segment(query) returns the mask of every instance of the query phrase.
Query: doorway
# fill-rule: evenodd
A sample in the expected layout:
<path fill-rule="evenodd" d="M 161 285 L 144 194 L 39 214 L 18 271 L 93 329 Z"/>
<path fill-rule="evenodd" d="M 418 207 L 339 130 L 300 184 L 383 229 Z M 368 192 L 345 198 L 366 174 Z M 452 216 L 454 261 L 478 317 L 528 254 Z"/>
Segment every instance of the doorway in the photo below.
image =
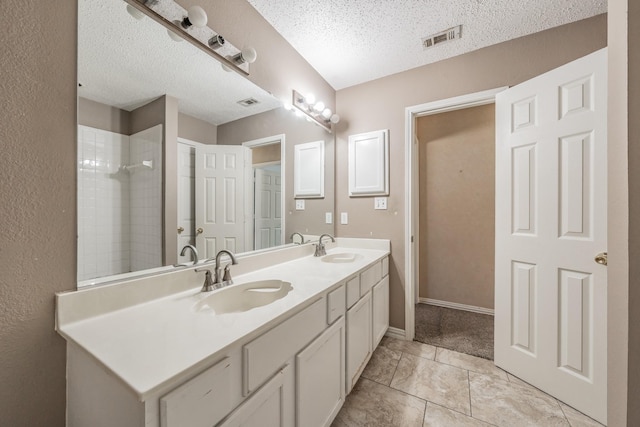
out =
<path fill-rule="evenodd" d="M 441 113 L 421 116 L 416 119 L 419 200 L 418 229 L 417 240 L 420 257 L 415 339 L 421 342 L 493 360 L 493 328 L 495 241 L 495 104 L 487 104 Z"/>

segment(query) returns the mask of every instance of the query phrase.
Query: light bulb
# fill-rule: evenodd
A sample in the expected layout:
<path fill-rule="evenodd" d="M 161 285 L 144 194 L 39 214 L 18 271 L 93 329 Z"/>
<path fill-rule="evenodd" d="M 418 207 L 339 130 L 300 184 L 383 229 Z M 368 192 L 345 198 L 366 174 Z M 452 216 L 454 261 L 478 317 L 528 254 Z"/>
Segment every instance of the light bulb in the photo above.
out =
<path fill-rule="evenodd" d="M 309 105 L 313 105 L 315 103 L 316 99 L 314 94 L 312 93 L 308 93 L 305 97 L 305 103 Z"/>
<path fill-rule="evenodd" d="M 181 23 L 182 27 L 186 29 L 192 25 L 199 28 L 206 26 L 208 19 L 207 15 L 203 8 L 196 5 L 188 8 L 187 13 L 187 17 L 185 17 Z"/>
<path fill-rule="evenodd" d="M 169 29 L 167 29 L 167 32 L 169 36 L 173 41 L 178 42 L 182 42 L 183 40 L 183 39 L 180 35 L 173 31 Z"/>
<path fill-rule="evenodd" d="M 327 108 L 322 111 L 322 115 L 325 119 L 329 120 L 332 114 L 332 113 L 331 109 Z"/>
<path fill-rule="evenodd" d="M 226 72 L 232 72 L 233 70 L 228 66 L 223 63 L 220 64 L 222 69 Z"/>
<path fill-rule="evenodd" d="M 302 117 L 303 115 L 303 113 L 301 111 L 297 110 L 295 112 L 296 117 Z"/>
<path fill-rule="evenodd" d="M 330 119 L 331 123 L 336 124 L 340 121 L 340 116 L 337 114 L 333 114 Z"/>
<path fill-rule="evenodd" d="M 245 63 L 254 63 L 257 58 L 257 52 L 252 47 L 247 47 L 242 49 L 240 53 L 236 54 L 233 58 L 234 61 L 239 64 Z"/>
<path fill-rule="evenodd" d="M 145 15 L 142 11 L 141 11 L 134 7 L 128 4 L 126 7 L 127 12 L 133 17 L 138 20 L 144 19 Z"/>
<path fill-rule="evenodd" d="M 290 111 L 293 108 L 291 104 L 287 102 L 286 101 L 283 105 L 283 106 L 286 111 Z"/>
<path fill-rule="evenodd" d="M 317 112 L 321 112 L 324 110 L 325 106 L 325 105 L 322 101 L 318 101 L 313 107 L 313 109 Z"/>

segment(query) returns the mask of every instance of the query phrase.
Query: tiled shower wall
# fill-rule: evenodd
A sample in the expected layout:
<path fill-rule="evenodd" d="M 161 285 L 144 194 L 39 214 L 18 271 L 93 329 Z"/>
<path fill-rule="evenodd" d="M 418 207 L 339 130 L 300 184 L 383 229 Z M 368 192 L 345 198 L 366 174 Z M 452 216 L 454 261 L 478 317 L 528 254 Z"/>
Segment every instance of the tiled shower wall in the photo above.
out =
<path fill-rule="evenodd" d="M 78 131 L 78 281 L 160 266 L 162 262 L 161 256 L 162 229 L 161 224 L 162 208 L 162 126 L 158 125 L 130 137 L 85 126 L 79 126 Z M 143 160 L 153 160 L 153 168 L 136 167 L 125 170 L 124 166 L 141 164 Z"/>
<path fill-rule="evenodd" d="M 130 225 L 131 223 L 130 237 L 131 271 L 135 271 L 162 266 L 162 125 L 158 125 L 130 136 L 130 164 L 138 164 L 149 160 L 153 161 L 153 168 L 141 167 L 132 169 L 129 196 L 129 203 L 131 208 Z"/>

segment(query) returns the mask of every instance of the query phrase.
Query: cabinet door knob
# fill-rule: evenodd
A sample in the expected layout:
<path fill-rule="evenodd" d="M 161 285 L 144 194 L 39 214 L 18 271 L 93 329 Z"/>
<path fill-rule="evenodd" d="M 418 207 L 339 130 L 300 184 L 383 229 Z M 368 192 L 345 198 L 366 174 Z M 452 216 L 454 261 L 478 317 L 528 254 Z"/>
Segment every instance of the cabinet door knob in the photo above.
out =
<path fill-rule="evenodd" d="M 594 259 L 596 263 L 606 266 L 608 264 L 607 253 L 608 252 L 604 252 L 597 254 Z"/>

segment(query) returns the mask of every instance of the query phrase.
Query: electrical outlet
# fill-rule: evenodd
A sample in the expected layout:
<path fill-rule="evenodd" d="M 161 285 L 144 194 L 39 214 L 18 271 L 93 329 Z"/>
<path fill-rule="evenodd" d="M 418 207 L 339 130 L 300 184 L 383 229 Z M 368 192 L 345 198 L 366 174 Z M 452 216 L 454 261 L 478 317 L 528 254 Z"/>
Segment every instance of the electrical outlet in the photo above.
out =
<path fill-rule="evenodd" d="M 374 209 L 379 210 L 386 210 L 387 208 L 387 197 L 376 197 L 374 200 Z"/>
<path fill-rule="evenodd" d="M 325 220 L 326 224 L 332 224 L 332 213 L 330 212 L 326 212 L 325 216 Z"/>
<path fill-rule="evenodd" d="M 342 212 L 341 215 L 341 224 L 344 225 L 348 224 L 348 213 L 346 212 Z"/>
<path fill-rule="evenodd" d="M 305 200 L 303 199 L 301 200 L 296 200 L 296 210 L 305 210 Z"/>

